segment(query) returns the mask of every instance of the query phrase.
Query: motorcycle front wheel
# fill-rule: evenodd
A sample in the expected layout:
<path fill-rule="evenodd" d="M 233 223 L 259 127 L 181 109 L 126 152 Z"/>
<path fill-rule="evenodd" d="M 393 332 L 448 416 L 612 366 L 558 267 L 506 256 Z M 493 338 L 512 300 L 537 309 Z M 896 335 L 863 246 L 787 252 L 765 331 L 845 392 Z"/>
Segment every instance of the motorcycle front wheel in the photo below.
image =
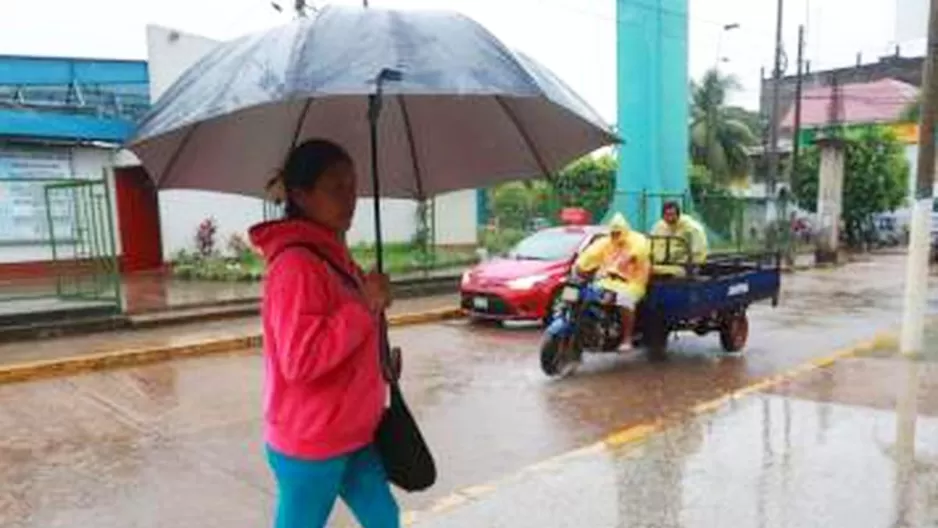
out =
<path fill-rule="evenodd" d="M 553 377 L 566 377 L 574 373 L 579 364 L 580 354 L 575 342 L 575 338 L 571 336 L 567 337 L 554 336 L 547 334 L 544 338 L 541 344 L 540 351 L 540 361 L 542 371 L 547 375 Z"/>

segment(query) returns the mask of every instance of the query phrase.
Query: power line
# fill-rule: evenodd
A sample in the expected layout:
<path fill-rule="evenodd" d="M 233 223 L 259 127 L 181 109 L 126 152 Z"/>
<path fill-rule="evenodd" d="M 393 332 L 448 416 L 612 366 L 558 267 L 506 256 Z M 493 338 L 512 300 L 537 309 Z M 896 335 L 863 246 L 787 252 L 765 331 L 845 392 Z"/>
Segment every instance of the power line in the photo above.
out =
<path fill-rule="evenodd" d="M 725 21 L 718 21 L 690 15 L 690 11 L 679 11 L 641 2 L 630 2 L 630 5 L 649 12 L 662 13 L 674 16 L 678 16 L 685 17 L 689 20 L 697 21 L 718 27 L 721 29 L 728 23 Z M 583 15 L 617 23 L 618 24 L 627 24 L 629 21 L 624 20 L 617 15 L 611 16 L 603 14 L 590 10 L 576 7 L 570 2 L 559 0 L 541 0 L 541 3 L 551 3 L 566 10 L 579 13 Z M 758 35 L 761 40 L 762 35 L 755 31 L 741 26 L 737 31 L 744 33 L 748 33 L 754 36 Z"/>
<path fill-rule="evenodd" d="M 541 4 L 551 4 L 556 8 L 587 17 L 619 24 L 630 24 L 617 15 L 607 15 L 588 9 L 584 9 L 565 0 L 541 0 Z M 688 11 L 673 10 L 641 2 L 632 2 L 630 5 L 649 12 L 662 13 L 678 16 L 685 16 L 690 20 L 712 25 L 721 30 L 726 22 L 690 15 Z M 890 45 L 902 46 L 918 42 L 922 39 L 908 39 L 900 42 L 887 41 L 880 45 L 860 48 L 855 51 L 865 56 L 881 57 L 885 55 L 883 51 Z M 769 48 L 763 53 L 745 51 L 737 46 L 733 52 L 733 56 L 746 58 L 755 61 L 762 62 L 772 58 L 772 52 Z M 838 64 L 842 67 L 846 67 L 847 60 L 828 59 L 821 62 L 816 53 L 805 58 L 817 70 L 819 65 L 824 69 L 835 69 L 834 64 Z M 739 33 L 747 36 L 747 40 L 765 42 L 765 33 L 741 25 L 734 33 Z M 661 38 L 678 40 L 665 34 Z M 806 34 L 811 35 L 811 27 L 806 27 Z"/>
<path fill-rule="evenodd" d="M 642 2 L 634 1 L 630 5 L 649 12 L 662 13 L 677 16 L 683 16 L 690 20 L 712 25 L 721 30 L 726 22 L 693 15 L 688 11 L 674 10 Z M 564 0 L 541 0 L 541 3 L 552 4 L 561 9 L 588 17 L 620 24 L 630 23 L 617 15 L 612 16 L 585 9 Z M 888 40 L 879 45 L 872 45 L 856 49 L 854 56 L 858 53 L 864 56 L 870 56 L 878 58 L 886 56 L 885 50 L 892 45 L 901 47 L 921 43 L 922 38 L 899 41 Z M 811 64 L 814 71 L 831 69 L 849 68 L 849 61 L 845 59 L 820 59 L 816 51 L 805 58 Z M 773 57 L 770 49 L 765 54 L 741 52 L 738 47 L 733 53 L 734 56 L 760 61 Z M 751 29 L 742 25 L 736 32 L 749 36 L 751 40 L 763 42 L 765 36 L 763 32 Z M 820 24 L 811 25 L 809 20 L 806 26 L 806 43 L 815 37 L 815 42 L 820 42 Z M 810 0 L 805 7 L 810 9 Z M 674 38 L 663 34 L 663 38 Z M 872 62 L 863 64 L 876 64 Z"/>

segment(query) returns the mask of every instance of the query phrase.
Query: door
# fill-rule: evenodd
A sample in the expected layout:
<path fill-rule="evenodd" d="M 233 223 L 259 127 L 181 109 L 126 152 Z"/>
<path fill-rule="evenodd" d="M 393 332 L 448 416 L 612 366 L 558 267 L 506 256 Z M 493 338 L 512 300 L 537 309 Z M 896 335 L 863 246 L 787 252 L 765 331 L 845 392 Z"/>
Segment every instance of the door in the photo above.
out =
<path fill-rule="evenodd" d="M 122 249 L 121 270 L 126 273 L 160 269 L 163 265 L 162 245 L 157 191 L 143 168 L 138 166 L 118 168 L 114 171 L 120 240 Z"/>

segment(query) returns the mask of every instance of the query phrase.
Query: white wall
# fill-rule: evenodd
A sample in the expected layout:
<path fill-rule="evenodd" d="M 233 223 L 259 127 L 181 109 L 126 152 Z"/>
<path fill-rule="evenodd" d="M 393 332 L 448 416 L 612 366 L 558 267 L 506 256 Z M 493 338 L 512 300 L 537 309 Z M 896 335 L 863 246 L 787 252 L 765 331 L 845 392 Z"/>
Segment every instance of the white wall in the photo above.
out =
<path fill-rule="evenodd" d="M 263 202 L 259 199 L 227 194 L 181 190 L 168 190 L 159 192 L 159 205 L 164 259 L 171 260 L 180 250 L 193 251 L 195 247 L 195 237 L 199 224 L 209 218 L 214 218 L 218 226 L 216 241 L 220 250 L 226 250 L 228 242 L 233 234 L 245 236 L 248 228 L 263 219 Z"/>
<path fill-rule="evenodd" d="M 182 73 L 218 45 L 219 41 L 155 25 L 148 25 L 146 29 L 148 56 L 148 70 L 151 102 L 155 102 L 176 80 Z"/>
<path fill-rule="evenodd" d="M 387 242 L 409 242 L 415 233 L 417 224 L 417 209 L 416 202 L 408 200 L 399 200 L 381 199 L 381 207 L 383 240 Z M 356 209 L 356 213 L 350 230 L 347 236 L 347 240 L 350 245 L 365 244 L 372 244 L 375 239 L 374 212 L 373 199 L 359 199 Z"/>
<path fill-rule="evenodd" d="M 435 212 L 434 219 L 436 224 L 435 243 L 443 245 L 473 245 L 477 243 L 478 234 L 477 195 L 475 190 L 466 190 L 443 195 L 436 197 L 434 206 Z"/>
<path fill-rule="evenodd" d="M 263 221 L 263 202 L 259 199 L 216 193 L 168 190 L 160 192 L 160 210 L 163 235 L 163 249 L 165 258 L 170 259 L 181 250 L 192 251 L 195 247 L 195 236 L 199 223 L 210 217 L 216 220 L 218 227 L 217 241 L 221 250 L 226 249 L 228 241 L 234 233 L 245 237 L 251 225 Z M 475 191 L 463 191 L 438 197 L 436 201 L 436 243 L 450 245 L 475 244 L 477 239 Z M 381 204 L 384 240 L 388 242 L 410 242 L 417 227 L 416 202 L 408 200 L 396 200 L 384 199 Z M 375 240 L 373 202 L 369 199 L 361 199 L 347 240 L 350 245 L 370 244 Z"/>

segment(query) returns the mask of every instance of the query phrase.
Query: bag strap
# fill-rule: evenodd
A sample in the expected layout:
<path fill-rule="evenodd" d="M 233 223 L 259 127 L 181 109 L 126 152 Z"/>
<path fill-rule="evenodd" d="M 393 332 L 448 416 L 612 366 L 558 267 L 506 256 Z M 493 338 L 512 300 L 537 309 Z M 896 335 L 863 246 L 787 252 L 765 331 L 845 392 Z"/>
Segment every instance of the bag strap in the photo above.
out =
<path fill-rule="evenodd" d="M 346 285 L 360 293 L 362 292 L 362 285 L 360 280 L 337 264 L 323 252 L 311 244 L 297 243 L 284 246 L 270 258 L 272 262 L 283 253 L 287 250 L 297 248 L 302 249 L 312 254 L 322 261 L 346 283 Z"/>
<path fill-rule="evenodd" d="M 284 246 L 271 256 L 269 260 L 271 263 L 288 249 L 297 248 L 303 249 L 311 253 L 323 262 L 345 282 L 347 286 L 359 293 L 363 293 L 361 281 L 336 263 L 317 248 L 310 244 L 296 243 Z M 382 375 L 389 384 L 396 384 L 391 350 L 389 345 L 388 328 L 385 312 L 381 312 L 379 320 L 379 357 L 382 369 Z"/>

